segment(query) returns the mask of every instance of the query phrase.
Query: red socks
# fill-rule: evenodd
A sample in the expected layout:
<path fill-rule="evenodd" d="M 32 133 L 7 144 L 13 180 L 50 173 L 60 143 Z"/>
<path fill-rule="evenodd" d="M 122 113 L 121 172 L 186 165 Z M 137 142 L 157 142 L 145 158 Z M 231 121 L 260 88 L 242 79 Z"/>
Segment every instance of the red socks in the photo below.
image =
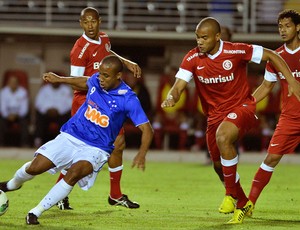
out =
<path fill-rule="evenodd" d="M 252 184 L 249 196 L 249 200 L 250 200 L 255 204 L 260 194 L 264 188 L 269 182 L 271 178 L 273 171 L 266 171 L 264 170 L 260 167 L 257 172 L 252 182 Z"/>
<path fill-rule="evenodd" d="M 237 201 L 236 207 L 239 208 L 243 208 L 246 204 L 248 201 L 248 199 L 243 190 L 240 184 L 240 180 L 238 180 L 237 184 L 236 182 L 237 196 L 238 200 Z"/>
<path fill-rule="evenodd" d="M 56 182 L 57 183 L 63 178 L 64 178 L 65 175 L 61 173 L 60 174 Z"/>
<path fill-rule="evenodd" d="M 119 170 L 119 167 L 118 167 L 114 169 L 109 168 L 110 174 L 110 197 L 116 199 L 120 198 L 123 195 L 121 191 L 120 183 L 122 172 L 123 167 L 122 166 Z M 116 170 L 117 169 L 117 172 Z"/>
<path fill-rule="evenodd" d="M 226 191 L 226 195 L 230 195 L 234 198 L 236 199 L 237 198 L 237 194 L 236 183 L 235 184 L 236 178 L 236 174 L 237 166 L 235 163 L 234 165 L 228 166 L 222 166 L 224 178 L 225 187 Z"/>

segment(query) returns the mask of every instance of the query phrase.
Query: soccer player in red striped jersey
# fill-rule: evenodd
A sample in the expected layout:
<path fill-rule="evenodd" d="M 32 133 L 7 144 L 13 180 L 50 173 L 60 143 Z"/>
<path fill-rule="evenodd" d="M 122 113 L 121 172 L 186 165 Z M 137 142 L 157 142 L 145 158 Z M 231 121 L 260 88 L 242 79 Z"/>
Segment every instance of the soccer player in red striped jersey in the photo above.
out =
<path fill-rule="evenodd" d="M 268 184 L 270 180 L 275 167 L 280 161 L 284 154 L 293 153 L 300 142 L 300 103 L 295 96 L 288 96 L 288 83 L 285 74 L 280 71 L 277 71 L 271 63 L 267 63 L 263 82 L 252 95 L 257 99 L 257 103 L 269 94 L 278 80 L 281 86 L 281 112 L 278 123 L 269 145 L 266 157 L 257 172 L 253 180 L 249 196 L 249 199 L 255 204 L 264 187 Z M 292 72 L 295 79 L 299 82 L 300 80 L 300 40 L 299 36 L 300 26 L 300 13 L 294 10 L 283 10 L 278 17 L 278 26 L 280 35 L 284 44 L 275 51 L 287 62 L 287 63 Z"/>
<path fill-rule="evenodd" d="M 133 73 L 134 77 L 141 77 L 141 68 L 135 63 L 122 57 L 111 50 L 111 46 L 109 38 L 106 33 L 99 31 L 100 29 L 101 20 L 98 10 L 92 7 L 87 7 L 81 11 L 80 20 L 80 25 L 84 31 L 83 35 L 77 40 L 72 49 L 70 54 L 71 64 L 71 76 L 75 77 L 82 76 L 91 76 L 98 71 L 101 60 L 108 55 L 112 54 L 120 58 L 124 65 Z M 130 201 L 126 195 L 122 193 L 120 184 L 123 167 L 122 157 L 125 146 L 124 128 L 122 129 L 115 141 L 115 148 L 108 161 L 110 176 L 110 194 L 108 198 L 109 205 L 120 205 L 129 208 L 139 208 L 139 204 L 135 202 Z M 85 101 L 87 91 L 76 91 L 75 89 L 72 105 L 71 115 L 73 116 L 80 107 Z M 72 209 L 69 204 L 69 198 L 67 197 L 57 204 L 60 209 Z M 64 177 L 65 172 L 63 170 L 57 181 Z"/>
<path fill-rule="evenodd" d="M 257 122 L 257 118 L 255 114 L 256 104 L 255 99 L 251 94 L 247 80 L 247 63 L 251 61 L 258 64 L 262 61 L 269 61 L 279 70 L 285 75 L 293 93 L 300 99 L 300 87 L 297 83 L 284 60 L 274 52 L 261 46 L 238 43 L 225 42 L 220 39 L 221 33 L 220 25 L 218 21 L 210 16 L 201 20 L 195 30 L 197 46 L 186 54 L 176 75 L 176 80 L 169 92 L 167 97 L 162 103 L 161 107 L 172 107 L 179 99 L 181 94 L 190 80 L 194 80 L 204 113 L 206 114 L 208 124 L 206 134 L 207 142 L 214 168 L 220 179 L 224 183 L 226 192 L 225 197 L 219 209 L 220 213 L 230 213 L 234 212 L 232 219 L 228 221 L 228 224 L 238 224 L 243 222 L 245 216 L 252 212 L 253 206 L 252 202 L 248 200 L 240 184 L 240 179 L 237 171 L 238 157 L 235 146 L 235 142 L 247 131 L 251 128 L 256 126 Z"/>

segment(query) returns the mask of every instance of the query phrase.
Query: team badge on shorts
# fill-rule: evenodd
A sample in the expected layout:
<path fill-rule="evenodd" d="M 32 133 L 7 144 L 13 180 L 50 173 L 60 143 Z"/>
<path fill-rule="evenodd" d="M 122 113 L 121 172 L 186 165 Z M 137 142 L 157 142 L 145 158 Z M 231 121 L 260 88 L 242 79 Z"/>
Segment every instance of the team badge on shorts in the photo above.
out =
<path fill-rule="evenodd" d="M 230 113 L 226 116 L 230 119 L 236 119 L 237 118 L 237 114 L 235 113 Z"/>

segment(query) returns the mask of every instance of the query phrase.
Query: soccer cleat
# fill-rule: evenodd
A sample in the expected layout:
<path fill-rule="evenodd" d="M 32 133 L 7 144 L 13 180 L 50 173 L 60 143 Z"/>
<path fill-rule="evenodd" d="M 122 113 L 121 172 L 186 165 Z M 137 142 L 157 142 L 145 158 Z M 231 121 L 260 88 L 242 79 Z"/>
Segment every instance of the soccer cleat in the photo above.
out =
<path fill-rule="evenodd" d="M 29 225 L 37 225 L 39 224 L 38 217 L 32 213 L 28 213 L 26 217 L 25 216 L 26 224 Z"/>
<path fill-rule="evenodd" d="M 252 202 L 253 206 L 253 208 L 246 213 L 245 216 L 246 216 L 250 218 L 252 217 L 255 206 Z"/>
<path fill-rule="evenodd" d="M 249 200 L 243 208 L 239 208 L 235 209 L 232 219 L 227 222 L 227 224 L 239 224 L 243 223 L 243 221 L 246 215 L 251 213 L 251 215 L 254 208 L 254 207 L 253 203 Z"/>
<path fill-rule="evenodd" d="M 0 190 L 4 191 L 2 192 L 7 192 L 8 191 L 7 184 L 8 181 L 4 182 L 0 182 Z"/>
<path fill-rule="evenodd" d="M 73 209 L 70 205 L 68 196 L 66 197 L 62 200 L 60 201 L 56 204 L 59 209 L 64 210 L 73 210 Z"/>
<path fill-rule="evenodd" d="M 7 186 L 8 181 L 4 181 L 6 182 L 0 182 L 0 190 L 2 190 L 4 192 L 8 192 L 17 190 L 21 188 L 22 186 L 19 187 L 19 188 L 11 190 L 8 189 Z"/>
<path fill-rule="evenodd" d="M 140 206 L 137 202 L 133 202 L 129 200 L 127 195 L 123 194 L 121 198 L 117 199 L 111 198 L 109 195 L 108 199 L 108 203 L 113 206 L 123 206 L 127 208 L 134 209 L 139 208 Z"/>
<path fill-rule="evenodd" d="M 219 212 L 222 213 L 226 214 L 233 213 L 235 209 L 236 203 L 236 199 L 235 199 L 231 196 L 230 195 L 226 195 L 223 200 L 222 203 L 219 208 Z"/>

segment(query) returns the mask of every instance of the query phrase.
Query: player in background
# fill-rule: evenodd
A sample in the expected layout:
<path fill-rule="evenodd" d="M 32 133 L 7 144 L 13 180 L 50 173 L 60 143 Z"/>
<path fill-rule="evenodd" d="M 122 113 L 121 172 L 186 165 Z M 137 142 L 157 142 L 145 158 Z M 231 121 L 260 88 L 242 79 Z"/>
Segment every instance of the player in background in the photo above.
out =
<path fill-rule="evenodd" d="M 269 145 L 266 157 L 260 166 L 252 182 L 252 186 L 250 191 L 249 198 L 253 204 L 255 204 L 260 194 L 264 188 L 269 182 L 275 167 L 280 161 L 284 154 L 293 153 L 300 142 L 300 103 L 295 96 L 288 96 L 288 83 L 285 74 L 277 70 L 271 63 L 267 63 L 265 71 L 264 80 L 262 83 L 253 94 L 257 101 L 258 102 L 268 95 L 272 90 L 277 81 L 279 81 L 281 86 L 281 112 L 278 123 Z M 295 79 L 299 82 L 300 80 L 300 40 L 299 36 L 300 26 L 300 13 L 294 10 L 283 10 L 278 17 L 278 26 L 280 35 L 284 44 L 275 51 L 287 62 L 287 63 L 293 74 Z"/>
<path fill-rule="evenodd" d="M 99 31 L 100 29 L 101 19 L 96 8 L 88 7 L 81 11 L 80 20 L 80 25 L 84 32 L 82 36 L 77 40 L 72 49 L 70 54 L 71 64 L 71 76 L 75 77 L 80 76 L 90 76 L 98 71 L 100 61 L 106 56 L 112 54 L 120 58 L 124 65 L 133 73 L 134 77 L 141 77 L 141 69 L 137 64 L 118 55 L 111 50 L 111 46 L 109 38 L 107 34 Z M 110 194 L 108 198 L 109 205 L 121 205 L 128 208 L 139 208 L 139 204 L 135 202 L 130 201 L 126 195 L 122 193 L 120 184 L 123 167 L 122 157 L 125 144 L 124 130 L 122 129 L 115 141 L 115 148 L 109 159 L 108 163 L 110 175 Z M 73 116 L 86 99 L 86 91 L 76 91 L 75 89 L 72 105 L 71 115 Z M 60 209 L 71 209 L 68 196 L 57 204 Z M 57 181 L 57 182 L 63 177 L 66 172 L 62 171 Z"/>
<path fill-rule="evenodd" d="M 27 181 L 31 180 L 35 176 L 48 171 L 52 173 L 56 173 L 63 169 L 68 169 L 65 177 L 55 184 L 46 196 L 41 201 L 38 205 L 29 211 L 25 219 L 28 225 L 35 225 L 39 224 L 38 218 L 45 211 L 49 209 L 70 193 L 77 182 L 83 190 L 87 190 L 92 187 L 100 170 L 107 161 L 114 148 L 113 144 L 126 119 L 130 118 L 135 125 L 141 130 L 142 134 L 140 147 L 137 154 L 133 160 L 132 167 L 136 167 L 141 170 L 145 169 L 146 154 L 153 138 L 153 130 L 149 121 L 135 93 L 121 79 L 123 67 L 122 63 L 118 57 L 111 55 L 104 58 L 100 63 L 99 72 L 89 77 L 61 77 L 53 73 L 46 73 L 43 77 L 45 81 L 52 83 L 63 83 L 68 84 L 75 89 L 82 90 L 87 90 L 87 96 L 86 100 L 75 115 L 68 120 L 61 128 L 61 133 L 54 139 L 41 146 L 36 152 L 33 160 L 24 164 L 15 174 L 11 180 L 0 183 L 0 189 L 5 192 L 17 190 Z"/>
<path fill-rule="evenodd" d="M 195 30 L 196 35 L 197 47 L 189 51 L 184 58 L 176 75 L 176 80 L 169 92 L 167 97 L 163 102 L 161 106 L 166 107 L 174 106 L 179 99 L 182 92 L 185 88 L 190 80 L 194 79 L 197 91 L 200 98 L 203 110 L 207 118 L 208 125 L 206 133 L 207 142 L 214 168 L 222 183 L 224 183 L 226 192 L 224 200 L 219 208 L 219 212 L 224 213 L 234 213 L 233 218 L 226 223 L 231 224 L 242 223 L 246 214 L 251 212 L 253 208 L 253 204 L 246 196 L 241 186 L 239 174 L 237 172 L 238 157 L 235 146 L 235 142 L 248 130 L 257 124 L 257 118 L 255 114 L 255 100 L 250 91 L 247 80 L 247 63 L 251 61 L 257 63 L 264 61 L 268 61 L 281 71 L 286 78 L 292 90 L 300 100 L 300 87 L 297 83 L 284 60 L 274 52 L 261 46 L 238 43 L 225 42 L 220 39 L 221 33 L 220 25 L 218 21 L 211 17 L 201 19 Z"/>

